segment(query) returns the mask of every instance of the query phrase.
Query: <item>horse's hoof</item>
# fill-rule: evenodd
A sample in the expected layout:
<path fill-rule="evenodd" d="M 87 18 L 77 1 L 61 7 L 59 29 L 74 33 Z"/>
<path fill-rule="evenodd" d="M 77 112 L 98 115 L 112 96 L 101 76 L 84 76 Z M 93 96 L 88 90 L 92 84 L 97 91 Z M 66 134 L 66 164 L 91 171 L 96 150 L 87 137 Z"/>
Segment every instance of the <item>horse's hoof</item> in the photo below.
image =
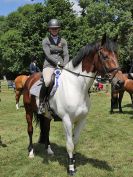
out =
<path fill-rule="evenodd" d="M 32 149 L 29 153 L 29 158 L 34 158 L 34 153 Z"/>
<path fill-rule="evenodd" d="M 119 111 L 120 114 L 123 114 L 123 111 Z"/>
<path fill-rule="evenodd" d="M 16 104 L 16 110 L 20 109 L 19 108 L 19 104 Z"/>
<path fill-rule="evenodd" d="M 69 170 L 67 171 L 68 175 L 73 176 L 75 175 L 76 171 Z"/>
<path fill-rule="evenodd" d="M 50 155 L 54 155 L 54 153 L 51 148 L 49 144 L 47 151 L 47 154 Z"/>
<path fill-rule="evenodd" d="M 20 107 L 16 107 L 16 110 L 20 109 L 18 108 Z"/>
<path fill-rule="evenodd" d="M 29 158 L 31 159 L 34 158 L 34 154 L 29 154 Z"/>
<path fill-rule="evenodd" d="M 114 112 L 112 111 L 110 111 L 110 114 L 114 114 Z"/>

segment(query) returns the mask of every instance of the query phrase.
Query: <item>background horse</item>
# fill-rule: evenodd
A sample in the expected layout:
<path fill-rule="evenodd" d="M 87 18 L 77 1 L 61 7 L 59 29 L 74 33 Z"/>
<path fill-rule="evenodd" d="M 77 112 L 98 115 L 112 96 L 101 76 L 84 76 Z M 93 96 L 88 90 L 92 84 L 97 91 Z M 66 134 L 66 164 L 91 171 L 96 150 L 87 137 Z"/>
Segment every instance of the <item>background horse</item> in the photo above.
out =
<path fill-rule="evenodd" d="M 132 96 L 133 92 L 133 81 L 132 79 L 128 79 L 128 74 L 123 74 L 125 82 L 124 85 L 125 86 L 121 89 L 116 90 L 111 83 L 111 108 L 110 113 L 114 113 L 114 109 L 118 108 L 120 113 L 123 113 L 121 104 L 122 102 L 123 96 L 125 91 L 127 91 L 129 94 L 131 99 L 132 107 L 133 105 L 133 94 Z"/>
<path fill-rule="evenodd" d="M 55 94 L 49 100 L 49 104 L 52 110 L 61 118 L 63 123 L 66 136 L 66 147 L 68 154 L 68 174 L 72 176 L 75 172 L 75 163 L 74 154 L 76 150 L 76 145 L 77 145 L 80 133 L 85 124 L 87 114 L 90 109 L 90 98 L 88 94 L 88 91 L 92 85 L 97 74 L 101 74 L 102 76 L 106 76 L 112 83 L 115 77 L 115 81 L 121 88 L 124 83 L 124 81 L 122 73 L 119 69 L 117 58 L 116 44 L 116 40 L 111 40 L 104 35 L 102 39 L 101 44 L 96 42 L 97 43 L 88 44 L 80 50 L 76 57 L 67 64 L 62 70 L 60 77 L 60 83 L 58 88 Z M 37 114 L 38 99 L 31 95 L 29 91 L 31 87 L 41 76 L 37 74 L 35 74 L 26 81 L 24 89 L 24 102 L 26 113 L 26 117 L 28 125 L 28 131 L 30 143 L 29 144 L 29 155 L 34 156 L 33 144 L 32 143 L 33 128 L 32 124 L 33 114 Z M 48 144 L 50 148 L 49 140 L 50 120 L 44 118 L 45 124 L 44 122 L 40 124 L 43 128 L 46 133 L 44 141 L 47 149 L 48 149 Z M 41 121 L 43 119 L 38 119 Z"/>
<path fill-rule="evenodd" d="M 29 76 L 23 75 L 21 75 L 17 77 L 16 78 L 14 82 L 15 82 L 15 92 L 16 96 L 15 94 L 16 104 L 16 109 L 19 109 L 19 101 L 20 97 L 23 92 L 24 85 Z"/>

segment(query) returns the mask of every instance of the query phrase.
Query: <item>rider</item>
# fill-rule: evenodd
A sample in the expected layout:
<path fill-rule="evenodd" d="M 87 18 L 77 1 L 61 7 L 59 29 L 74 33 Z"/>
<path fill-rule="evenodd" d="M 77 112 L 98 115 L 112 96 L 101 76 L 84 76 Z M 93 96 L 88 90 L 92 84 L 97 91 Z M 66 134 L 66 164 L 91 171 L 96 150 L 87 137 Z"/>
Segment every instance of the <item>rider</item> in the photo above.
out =
<path fill-rule="evenodd" d="M 43 74 L 44 82 L 41 88 L 40 93 L 39 99 L 40 101 L 39 108 L 39 112 L 42 113 L 44 112 L 43 107 L 44 109 L 45 99 L 46 95 L 47 97 L 48 88 L 50 84 L 51 80 L 51 77 L 54 72 L 55 68 L 59 66 L 64 66 L 68 63 L 69 59 L 69 56 L 67 44 L 66 40 L 59 35 L 60 27 L 60 22 L 56 19 L 52 19 L 48 22 L 48 26 L 49 36 L 44 38 L 42 42 L 43 49 L 45 54 L 45 58 L 43 70 Z"/>

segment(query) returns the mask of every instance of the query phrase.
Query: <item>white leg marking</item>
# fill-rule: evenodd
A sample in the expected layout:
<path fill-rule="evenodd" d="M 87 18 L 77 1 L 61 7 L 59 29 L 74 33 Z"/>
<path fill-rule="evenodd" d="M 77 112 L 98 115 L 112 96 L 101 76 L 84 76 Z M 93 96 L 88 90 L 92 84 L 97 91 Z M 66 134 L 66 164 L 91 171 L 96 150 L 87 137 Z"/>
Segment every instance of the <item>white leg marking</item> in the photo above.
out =
<path fill-rule="evenodd" d="M 54 155 L 54 152 L 52 150 L 50 145 L 48 145 L 48 147 L 47 151 L 48 155 Z"/>
<path fill-rule="evenodd" d="M 69 170 L 71 171 L 75 171 L 73 163 L 72 165 L 69 165 Z"/>
<path fill-rule="evenodd" d="M 16 108 L 18 111 L 19 107 L 19 103 L 16 104 Z"/>
<path fill-rule="evenodd" d="M 29 158 L 34 158 L 34 154 L 33 149 L 29 152 Z"/>

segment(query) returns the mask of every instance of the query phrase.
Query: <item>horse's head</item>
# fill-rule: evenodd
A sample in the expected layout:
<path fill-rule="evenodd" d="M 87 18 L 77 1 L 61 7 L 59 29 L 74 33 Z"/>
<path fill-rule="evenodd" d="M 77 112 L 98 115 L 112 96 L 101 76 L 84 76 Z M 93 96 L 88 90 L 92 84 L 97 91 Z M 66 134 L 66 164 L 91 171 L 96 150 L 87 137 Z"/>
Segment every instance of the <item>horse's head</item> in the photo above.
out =
<path fill-rule="evenodd" d="M 89 73 L 89 72 L 101 74 L 99 75 L 106 77 L 113 85 L 114 81 L 116 86 L 117 85 L 120 89 L 124 84 L 124 80 L 122 72 L 120 70 L 118 62 L 117 48 L 116 44 L 117 38 L 116 38 L 112 40 L 106 37 L 106 35 L 105 33 L 102 39 L 101 44 L 97 43 L 94 43 L 88 44 L 82 48 L 80 50 L 77 55 L 76 55 L 72 61 L 74 67 L 78 66 L 81 62 L 82 60 L 82 71 L 85 72 Z"/>
<path fill-rule="evenodd" d="M 120 70 L 118 62 L 117 48 L 116 43 L 117 38 L 116 38 L 112 40 L 106 37 L 106 35 L 105 33 L 102 39 L 101 44 L 99 47 L 97 54 L 96 53 L 94 57 L 95 61 L 95 65 L 96 69 L 100 74 L 101 75 L 108 79 L 111 83 L 117 87 L 116 89 L 122 88 L 124 84 L 124 78 L 122 72 Z"/>

